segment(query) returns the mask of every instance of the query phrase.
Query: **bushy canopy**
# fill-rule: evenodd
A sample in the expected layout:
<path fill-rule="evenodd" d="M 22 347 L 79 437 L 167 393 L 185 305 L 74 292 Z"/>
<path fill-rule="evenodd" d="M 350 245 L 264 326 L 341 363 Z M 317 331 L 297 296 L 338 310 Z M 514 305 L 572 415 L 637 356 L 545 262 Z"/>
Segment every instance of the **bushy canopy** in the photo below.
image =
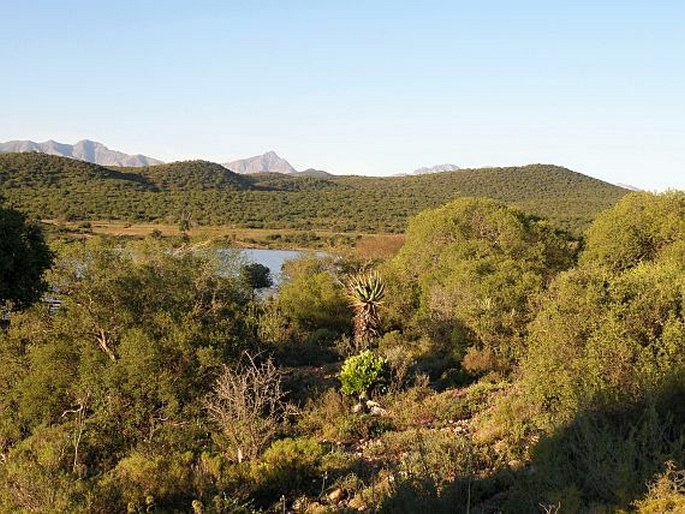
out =
<path fill-rule="evenodd" d="M 669 258 L 682 261 L 685 256 L 685 192 L 674 191 L 658 195 L 643 192 L 631 194 L 625 197 L 614 207 L 599 214 L 587 233 L 587 246 L 582 256 L 582 264 L 597 264 L 619 271 L 635 266 L 641 262 Z"/>
<path fill-rule="evenodd" d="M 653 194 L 642 193 L 628 196 L 614 208 L 602 214 L 589 230 L 586 249 L 581 256 L 581 266 L 561 275 L 542 302 L 540 311 L 531 325 L 531 347 L 522 369 L 526 392 L 549 418 L 561 422 L 582 409 L 632 404 L 643 400 L 670 380 L 677 379 L 685 367 L 685 260 L 679 257 L 685 237 L 685 195 L 678 193 Z"/>
<path fill-rule="evenodd" d="M 71 482 L 60 485 L 62 494 L 77 494 L 79 487 L 92 487 L 93 481 L 139 451 L 148 456 L 182 452 L 205 444 L 208 436 L 203 400 L 225 364 L 231 365 L 251 343 L 251 333 L 246 324 L 249 293 L 232 274 L 222 273 L 219 265 L 210 255 L 173 249 L 151 240 L 125 246 L 119 242 L 92 240 L 62 248 L 50 281 L 62 302 L 54 314 L 38 307 L 14 316 L 8 332 L 0 332 L 0 446 L 2 452 L 10 465 L 0 467 L 0 482 L 8 494 L 0 496 L 0 511 L 18 511 L 31 504 L 43 512 L 49 505 L 48 488 L 28 488 L 24 495 L 12 493 L 13 487 L 68 474 Z M 102 495 L 102 501 L 119 501 Z M 44 452 L 58 452 L 48 458 Z"/>
<path fill-rule="evenodd" d="M 388 305 L 396 320 L 413 319 L 416 328 L 436 339 L 451 339 L 451 344 L 463 353 L 470 346 L 492 352 L 503 362 L 510 363 L 519 357 L 526 325 L 531 317 L 531 298 L 544 289 L 554 274 L 570 266 L 574 258 L 574 245 L 547 223 L 493 200 L 463 198 L 437 209 L 425 211 L 411 220 L 406 237 L 406 242 L 398 255 L 385 270 L 388 281 Z"/>

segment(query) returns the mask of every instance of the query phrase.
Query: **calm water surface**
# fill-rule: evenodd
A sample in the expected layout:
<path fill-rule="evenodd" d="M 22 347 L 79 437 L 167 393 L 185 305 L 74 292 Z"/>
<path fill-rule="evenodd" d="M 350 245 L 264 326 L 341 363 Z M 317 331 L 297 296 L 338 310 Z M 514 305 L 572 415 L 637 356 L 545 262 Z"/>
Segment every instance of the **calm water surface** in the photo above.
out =
<path fill-rule="evenodd" d="M 240 249 L 241 258 L 248 262 L 255 262 L 263 265 L 269 268 L 273 279 L 276 284 L 279 284 L 282 265 L 285 261 L 294 259 L 300 256 L 305 252 L 290 250 L 258 249 Z M 221 249 L 220 252 L 231 253 L 238 251 L 232 248 Z"/>

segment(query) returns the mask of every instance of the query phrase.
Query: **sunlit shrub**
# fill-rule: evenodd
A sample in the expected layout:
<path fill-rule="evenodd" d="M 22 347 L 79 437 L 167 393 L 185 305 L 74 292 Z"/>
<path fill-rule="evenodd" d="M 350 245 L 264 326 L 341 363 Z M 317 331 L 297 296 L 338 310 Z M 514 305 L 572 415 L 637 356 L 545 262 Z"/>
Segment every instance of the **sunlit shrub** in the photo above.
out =
<path fill-rule="evenodd" d="M 634 505 L 640 514 L 680 513 L 685 512 L 685 471 L 677 468 L 674 462 L 668 461 L 665 466 L 665 471 L 657 476 L 648 486 L 649 490 L 647 495 L 643 498 L 634 502 Z"/>
<path fill-rule="evenodd" d="M 355 356 L 348 358 L 343 365 L 340 373 L 341 391 L 347 395 L 357 395 L 364 398 L 373 392 L 381 392 L 385 389 L 388 379 L 388 364 L 386 359 L 376 355 L 369 350 L 367 350 Z"/>

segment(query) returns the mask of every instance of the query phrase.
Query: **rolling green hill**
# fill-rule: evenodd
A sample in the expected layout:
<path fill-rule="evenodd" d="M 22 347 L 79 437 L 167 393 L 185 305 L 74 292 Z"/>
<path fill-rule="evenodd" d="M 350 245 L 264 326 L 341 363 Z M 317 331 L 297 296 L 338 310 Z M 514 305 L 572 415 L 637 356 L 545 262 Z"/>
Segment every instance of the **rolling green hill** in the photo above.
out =
<path fill-rule="evenodd" d="M 194 221 L 203 224 L 229 224 L 257 228 L 325 229 L 342 231 L 403 232 L 407 218 L 422 210 L 440 205 L 460 196 L 486 196 L 514 204 L 526 211 L 549 218 L 560 226 L 575 231 L 583 230 L 598 212 L 615 204 L 628 190 L 557 166 L 539 164 L 520 167 L 472 169 L 418 176 L 388 177 L 334 176 L 323 178 L 269 173 L 246 176 L 236 174 L 215 163 L 203 161 L 189 161 L 139 168 L 104 167 L 61 157 L 34 153 L 0 155 L 0 193 L 10 203 L 36 217 L 74 220 L 83 219 L 102 219 L 136 221 L 175 221 L 183 211 L 190 210 Z"/>
<path fill-rule="evenodd" d="M 155 184 L 157 191 L 204 191 L 208 190 L 225 191 L 240 191 L 252 188 L 248 181 L 242 176 L 232 172 L 219 164 L 200 160 L 176 162 L 146 167 L 120 168 L 130 174 L 139 174 L 147 180 Z M 111 170 L 117 170 L 113 166 Z"/>

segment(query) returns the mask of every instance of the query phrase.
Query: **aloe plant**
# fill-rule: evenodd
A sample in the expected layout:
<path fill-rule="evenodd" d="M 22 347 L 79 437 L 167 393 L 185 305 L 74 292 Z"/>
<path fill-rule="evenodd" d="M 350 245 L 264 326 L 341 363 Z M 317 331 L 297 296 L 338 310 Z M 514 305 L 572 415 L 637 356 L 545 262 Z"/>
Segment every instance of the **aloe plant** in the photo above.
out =
<path fill-rule="evenodd" d="M 357 275 L 350 278 L 347 285 L 347 293 L 355 312 L 354 321 L 354 342 L 358 349 L 366 347 L 371 340 L 379 336 L 380 322 L 379 310 L 385 295 L 385 287 L 379 274 L 375 271 Z"/>

